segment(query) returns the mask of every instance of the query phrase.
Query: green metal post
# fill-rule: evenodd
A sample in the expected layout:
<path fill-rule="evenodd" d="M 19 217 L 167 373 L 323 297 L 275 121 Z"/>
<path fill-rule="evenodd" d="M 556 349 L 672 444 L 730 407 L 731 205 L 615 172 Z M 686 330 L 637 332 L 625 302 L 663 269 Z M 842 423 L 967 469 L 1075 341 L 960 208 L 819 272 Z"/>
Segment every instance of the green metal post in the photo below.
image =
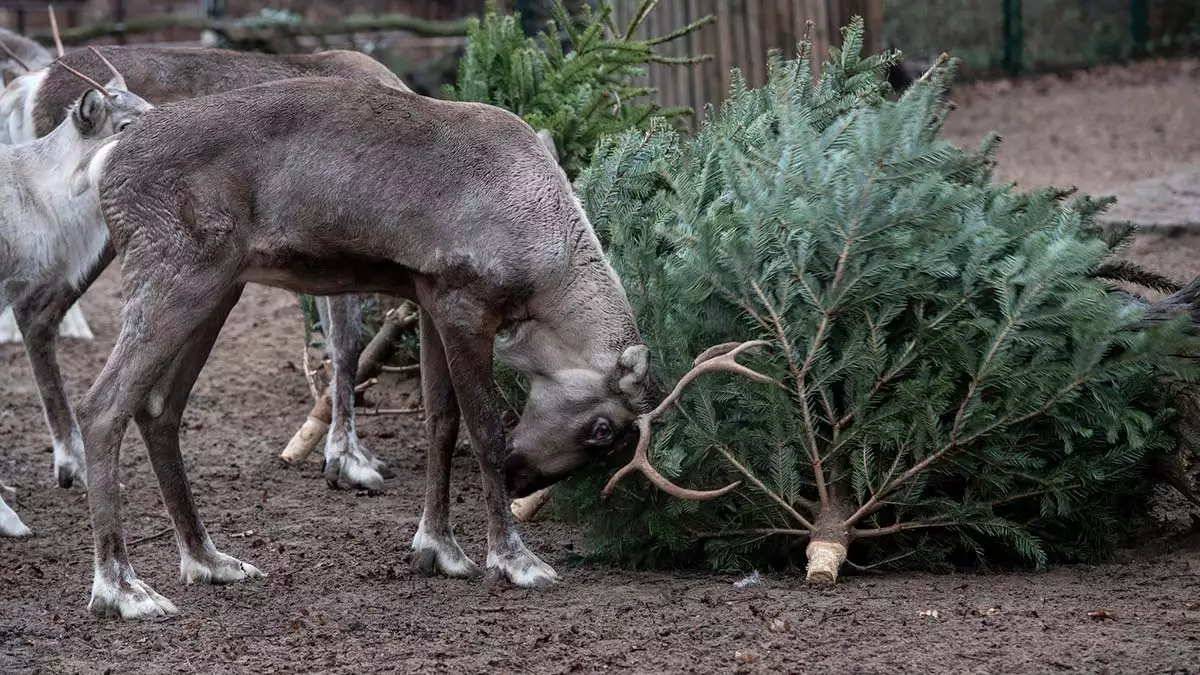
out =
<path fill-rule="evenodd" d="M 1011 75 L 1016 76 L 1020 74 L 1022 69 L 1023 43 L 1022 8 L 1021 0 L 1003 0 L 1004 26 L 1004 67 Z"/>
<path fill-rule="evenodd" d="M 1130 31 L 1132 42 L 1131 54 L 1135 58 L 1141 58 L 1147 55 L 1149 39 L 1148 12 L 1146 0 L 1131 0 L 1130 9 Z"/>

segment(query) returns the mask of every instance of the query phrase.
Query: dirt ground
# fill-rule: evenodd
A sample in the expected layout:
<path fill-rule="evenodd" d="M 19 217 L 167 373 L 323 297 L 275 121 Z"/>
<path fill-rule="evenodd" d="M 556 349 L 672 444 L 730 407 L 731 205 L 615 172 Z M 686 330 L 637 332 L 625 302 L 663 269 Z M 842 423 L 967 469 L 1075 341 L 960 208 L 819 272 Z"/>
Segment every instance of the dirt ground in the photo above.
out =
<path fill-rule="evenodd" d="M 405 562 L 422 503 L 424 447 L 419 418 L 362 416 L 358 425 L 365 442 L 398 471 L 376 497 L 326 489 L 317 463 L 284 468 L 276 457 L 303 418 L 311 399 L 299 366 L 301 328 L 294 295 L 252 286 L 230 319 L 193 394 L 182 442 L 192 485 L 210 532 L 221 549 L 269 572 L 264 581 L 226 587 L 184 586 L 178 579 L 178 559 L 152 473 L 138 434 L 129 433 L 123 455 L 127 531 L 138 575 L 180 606 L 178 617 L 144 624 L 93 620 L 86 611 L 91 571 L 88 512 L 83 493 L 53 486 L 49 440 L 23 350 L 0 345 L 0 477 L 19 490 L 13 505 L 37 535 L 30 540 L 0 540 L 0 673 L 507 672 L 1045 673 L 1200 673 L 1200 540 L 1185 509 L 1163 511 L 1174 531 L 1108 565 L 1058 567 L 1046 573 L 845 575 L 834 590 L 810 590 L 797 576 L 771 575 L 744 590 L 733 587 L 736 578 L 693 573 L 633 573 L 567 565 L 577 534 L 550 521 L 524 527 L 526 542 L 562 573 L 566 583 L 547 592 L 419 576 Z M 1122 184 L 1179 171 L 1200 162 L 1200 68 L 1192 61 L 1062 80 L 960 90 L 947 134 L 973 144 L 990 128 L 1005 134 L 999 176 L 1029 185 L 1051 183 L 1120 194 Z M 119 303 L 119 272 L 111 268 L 85 297 L 84 308 L 97 342 L 64 341 L 60 354 L 71 391 L 77 397 L 99 370 L 114 340 Z M 474 461 L 460 452 L 453 473 L 454 515 L 459 539 L 476 561 L 484 560 L 484 525 Z M 1181 279 L 1200 275 L 1200 233 L 1144 234 L 1133 256 Z M 384 385 L 372 395 L 387 407 L 404 406 L 397 389 Z"/>

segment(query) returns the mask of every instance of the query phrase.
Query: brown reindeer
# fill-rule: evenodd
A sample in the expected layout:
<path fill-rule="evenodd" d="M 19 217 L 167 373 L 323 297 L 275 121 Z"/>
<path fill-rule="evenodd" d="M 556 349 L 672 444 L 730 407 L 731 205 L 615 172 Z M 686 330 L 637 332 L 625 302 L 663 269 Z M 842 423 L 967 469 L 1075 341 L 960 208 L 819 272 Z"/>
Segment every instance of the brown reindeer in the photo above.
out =
<path fill-rule="evenodd" d="M 509 495 L 524 496 L 569 474 L 634 432 L 634 419 L 655 404 L 647 357 L 628 300 L 562 170 L 531 127 L 514 115 L 494 106 L 429 99 L 402 90 L 329 78 L 305 78 L 269 83 L 157 107 L 93 158 L 103 209 L 122 264 L 124 305 L 120 335 L 106 365 L 78 407 L 87 454 L 95 559 L 91 612 L 137 619 L 176 612 L 173 604 L 137 579 L 125 549 L 118 481 L 120 442 L 131 419 L 143 434 L 175 530 L 184 581 L 229 582 L 261 575 L 260 571 L 218 551 L 204 529 L 189 490 L 179 450 L 179 423 L 192 386 L 226 317 L 248 282 L 315 294 L 386 293 L 411 299 L 420 306 L 421 368 L 429 443 L 424 513 L 411 545 L 425 566 L 453 576 L 472 576 L 480 570 L 454 539 L 449 520 L 449 469 L 461 411 L 480 466 L 488 520 L 486 569 L 523 587 L 556 582 L 556 572 L 524 546 L 507 509 Z M 492 374 L 493 352 L 530 379 L 530 398 L 507 442 Z"/>

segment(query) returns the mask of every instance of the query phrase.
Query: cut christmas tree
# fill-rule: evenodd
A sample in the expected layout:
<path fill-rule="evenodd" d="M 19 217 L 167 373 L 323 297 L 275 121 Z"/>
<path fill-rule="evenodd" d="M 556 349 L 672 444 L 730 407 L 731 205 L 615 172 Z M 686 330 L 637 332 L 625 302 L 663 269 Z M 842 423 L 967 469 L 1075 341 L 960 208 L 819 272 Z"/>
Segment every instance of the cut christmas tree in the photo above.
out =
<path fill-rule="evenodd" d="M 604 140 L 577 183 L 582 200 L 628 292 L 660 378 L 678 384 L 659 409 L 642 420 L 642 441 L 628 469 L 609 480 L 613 462 L 559 485 L 554 500 L 558 515 L 589 523 L 594 557 L 639 566 L 700 559 L 720 571 L 805 561 L 810 582 L 832 584 L 848 559 L 860 566 L 933 565 L 994 560 L 1042 567 L 1051 562 L 1103 558 L 1137 528 L 1151 492 L 1146 470 L 1155 454 L 1173 451 L 1172 409 L 1161 380 L 1183 381 L 1194 375 L 1186 358 L 1188 316 L 1143 322 L 1147 307 L 1116 291 L 1115 279 L 1157 279 L 1129 265 L 1111 263 L 1119 242 L 1095 223 L 1108 202 L 1050 188 L 1025 193 L 990 181 L 995 136 L 968 152 L 938 138 L 954 63 L 944 59 L 895 101 L 887 97 L 886 73 L 896 54 L 860 56 L 862 23 L 856 18 L 813 82 L 806 43 L 794 61 L 772 54 L 768 84 L 750 91 L 738 73 L 730 96 L 688 140 L 664 124 Z M 637 469 L 652 479 L 625 478 Z"/>

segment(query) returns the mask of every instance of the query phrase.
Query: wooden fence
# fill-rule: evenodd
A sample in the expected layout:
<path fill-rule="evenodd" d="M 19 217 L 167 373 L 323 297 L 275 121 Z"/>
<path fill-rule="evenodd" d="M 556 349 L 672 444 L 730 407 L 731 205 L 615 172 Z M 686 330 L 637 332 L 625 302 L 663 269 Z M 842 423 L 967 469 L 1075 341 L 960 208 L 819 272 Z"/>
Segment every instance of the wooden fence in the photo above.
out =
<path fill-rule="evenodd" d="M 351 15 L 375 15 L 398 13 L 429 21 L 451 21 L 483 13 L 487 0 L 182 0 L 0 0 L 0 25 L 23 34 L 44 34 L 49 28 L 47 2 L 53 3 L 61 26 L 65 27 L 116 22 L 125 22 L 165 15 L 177 15 L 201 19 L 211 9 L 217 9 L 219 17 L 234 18 L 253 16 L 265 8 L 293 11 L 309 24 L 331 23 Z M 191 27 L 167 27 L 124 37 L 129 42 L 193 42 L 199 39 L 199 30 Z M 500 0 L 501 10 L 512 10 L 513 0 Z M 115 41 L 109 38 L 90 41 L 96 44 Z"/>
<path fill-rule="evenodd" d="M 727 97 L 731 84 L 731 68 L 739 68 L 750 87 L 761 86 L 766 80 L 768 49 L 779 49 L 784 58 L 794 58 L 809 21 L 814 23 L 809 37 L 813 40 L 815 65 L 822 62 L 831 44 L 841 44 L 840 27 L 848 23 L 852 15 L 864 16 L 867 26 L 868 51 L 878 51 L 882 46 L 883 0 L 662 0 L 647 18 L 639 32 L 641 36 L 663 35 L 711 13 L 717 20 L 682 39 L 663 45 L 659 50 L 666 56 L 712 55 L 711 61 L 688 66 L 654 64 L 650 69 L 647 85 L 659 89 L 660 103 L 665 106 L 691 106 L 701 119 L 706 104 L 717 104 Z M 627 25 L 641 0 L 614 0 L 618 26 Z"/>

